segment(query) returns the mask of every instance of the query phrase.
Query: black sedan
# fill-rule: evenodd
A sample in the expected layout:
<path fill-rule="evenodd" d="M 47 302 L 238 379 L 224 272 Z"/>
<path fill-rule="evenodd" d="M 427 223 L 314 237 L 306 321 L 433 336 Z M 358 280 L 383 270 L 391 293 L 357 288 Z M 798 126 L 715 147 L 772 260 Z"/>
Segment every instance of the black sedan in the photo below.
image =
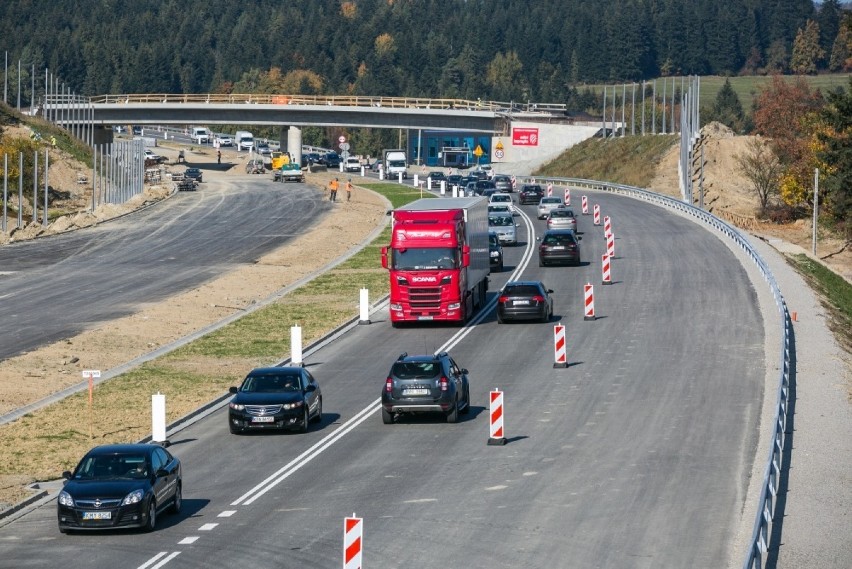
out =
<path fill-rule="evenodd" d="M 580 237 L 576 235 L 574 231 L 570 229 L 553 229 L 545 231 L 538 248 L 539 262 L 539 266 L 545 266 L 552 263 L 561 262 L 569 262 L 575 265 L 580 265 L 581 261 L 580 245 L 579 243 Z"/>
<path fill-rule="evenodd" d="M 185 178 L 192 179 L 199 183 L 203 182 L 202 181 L 202 172 L 199 168 L 195 167 L 190 167 L 185 170 L 184 174 Z"/>
<path fill-rule="evenodd" d="M 511 320 L 538 320 L 542 322 L 548 322 L 553 314 L 553 300 L 550 295 L 553 291 L 549 289 L 540 281 L 509 281 L 501 290 L 498 296 L 497 313 L 498 324 Z"/>
<path fill-rule="evenodd" d="M 519 204 L 538 204 L 540 200 L 544 195 L 544 191 L 539 184 L 524 184 L 519 192 Z"/>
<path fill-rule="evenodd" d="M 84 456 L 73 472 L 64 471 L 65 484 L 58 497 L 57 504 L 59 530 L 63 533 L 75 530 L 95 530 L 125 528 L 143 528 L 147 531 L 154 531 L 158 514 L 166 509 L 178 514 L 182 503 L 182 468 L 179 460 L 162 447 L 154 444 L 118 444 L 95 447 Z"/>
<path fill-rule="evenodd" d="M 320 422 L 322 418 L 322 394 L 318 383 L 308 371 L 301 367 L 269 367 L 253 369 L 244 380 L 239 388 L 231 387 L 229 391 L 234 394 L 229 404 L 228 422 L 231 433 L 239 433 L 247 430 L 262 429 L 286 429 L 307 432 L 310 421 Z"/>

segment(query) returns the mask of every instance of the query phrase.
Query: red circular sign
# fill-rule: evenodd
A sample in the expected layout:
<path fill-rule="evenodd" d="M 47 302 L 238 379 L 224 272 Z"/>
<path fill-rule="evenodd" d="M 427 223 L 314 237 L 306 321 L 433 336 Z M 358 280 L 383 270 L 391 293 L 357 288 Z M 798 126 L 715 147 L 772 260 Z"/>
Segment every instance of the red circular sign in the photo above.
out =
<path fill-rule="evenodd" d="M 340 136 L 338 140 L 340 143 L 344 143 L 346 140 L 345 136 Z"/>

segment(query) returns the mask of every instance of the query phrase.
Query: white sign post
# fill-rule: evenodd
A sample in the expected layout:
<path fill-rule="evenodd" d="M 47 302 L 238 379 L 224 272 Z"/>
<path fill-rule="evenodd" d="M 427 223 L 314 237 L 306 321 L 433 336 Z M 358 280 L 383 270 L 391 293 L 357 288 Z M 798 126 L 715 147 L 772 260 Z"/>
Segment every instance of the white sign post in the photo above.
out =
<path fill-rule="evenodd" d="M 163 444 L 167 443 L 166 434 L 166 400 L 165 395 L 159 393 L 152 395 L 152 442 Z"/>
<path fill-rule="evenodd" d="M 291 365 L 298 366 L 302 365 L 302 333 L 300 326 L 291 326 Z"/>

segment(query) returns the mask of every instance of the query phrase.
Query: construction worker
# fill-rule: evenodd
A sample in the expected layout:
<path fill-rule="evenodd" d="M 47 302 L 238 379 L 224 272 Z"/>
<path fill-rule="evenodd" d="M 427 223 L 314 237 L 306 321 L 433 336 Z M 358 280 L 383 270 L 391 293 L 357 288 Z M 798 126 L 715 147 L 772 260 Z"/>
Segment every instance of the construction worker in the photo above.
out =
<path fill-rule="evenodd" d="M 329 183 L 329 188 L 330 192 L 329 201 L 336 202 L 337 193 L 339 188 L 339 180 L 340 179 L 336 178 Z"/>
<path fill-rule="evenodd" d="M 56 138 L 55 136 L 51 136 L 50 143 L 51 141 L 51 145 L 54 149 L 56 146 Z"/>
<path fill-rule="evenodd" d="M 348 203 L 351 199 L 351 195 L 353 187 L 353 185 L 351 181 L 351 177 L 347 180 L 346 187 L 346 192 L 347 201 Z"/>

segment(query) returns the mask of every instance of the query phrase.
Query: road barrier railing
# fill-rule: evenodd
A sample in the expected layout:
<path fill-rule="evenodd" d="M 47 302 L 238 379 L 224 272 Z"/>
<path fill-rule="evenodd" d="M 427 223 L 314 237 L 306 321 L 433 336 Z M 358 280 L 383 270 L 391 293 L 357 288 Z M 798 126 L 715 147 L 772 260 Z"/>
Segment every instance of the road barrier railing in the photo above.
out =
<path fill-rule="evenodd" d="M 517 179 L 519 183 L 552 183 L 573 188 L 603 191 L 623 195 L 648 202 L 689 215 L 711 229 L 726 236 L 745 252 L 756 265 L 770 289 L 778 310 L 781 335 L 780 358 L 780 369 L 769 453 L 764 472 L 753 530 L 743 566 L 744 569 L 755 569 L 765 567 L 767 550 L 775 512 L 777 492 L 780 479 L 789 402 L 791 367 L 791 320 L 788 308 L 773 274 L 764 260 L 739 230 L 721 219 L 688 203 L 666 196 L 631 186 L 583 179 L 536 177 L 529 176 Z"/>

